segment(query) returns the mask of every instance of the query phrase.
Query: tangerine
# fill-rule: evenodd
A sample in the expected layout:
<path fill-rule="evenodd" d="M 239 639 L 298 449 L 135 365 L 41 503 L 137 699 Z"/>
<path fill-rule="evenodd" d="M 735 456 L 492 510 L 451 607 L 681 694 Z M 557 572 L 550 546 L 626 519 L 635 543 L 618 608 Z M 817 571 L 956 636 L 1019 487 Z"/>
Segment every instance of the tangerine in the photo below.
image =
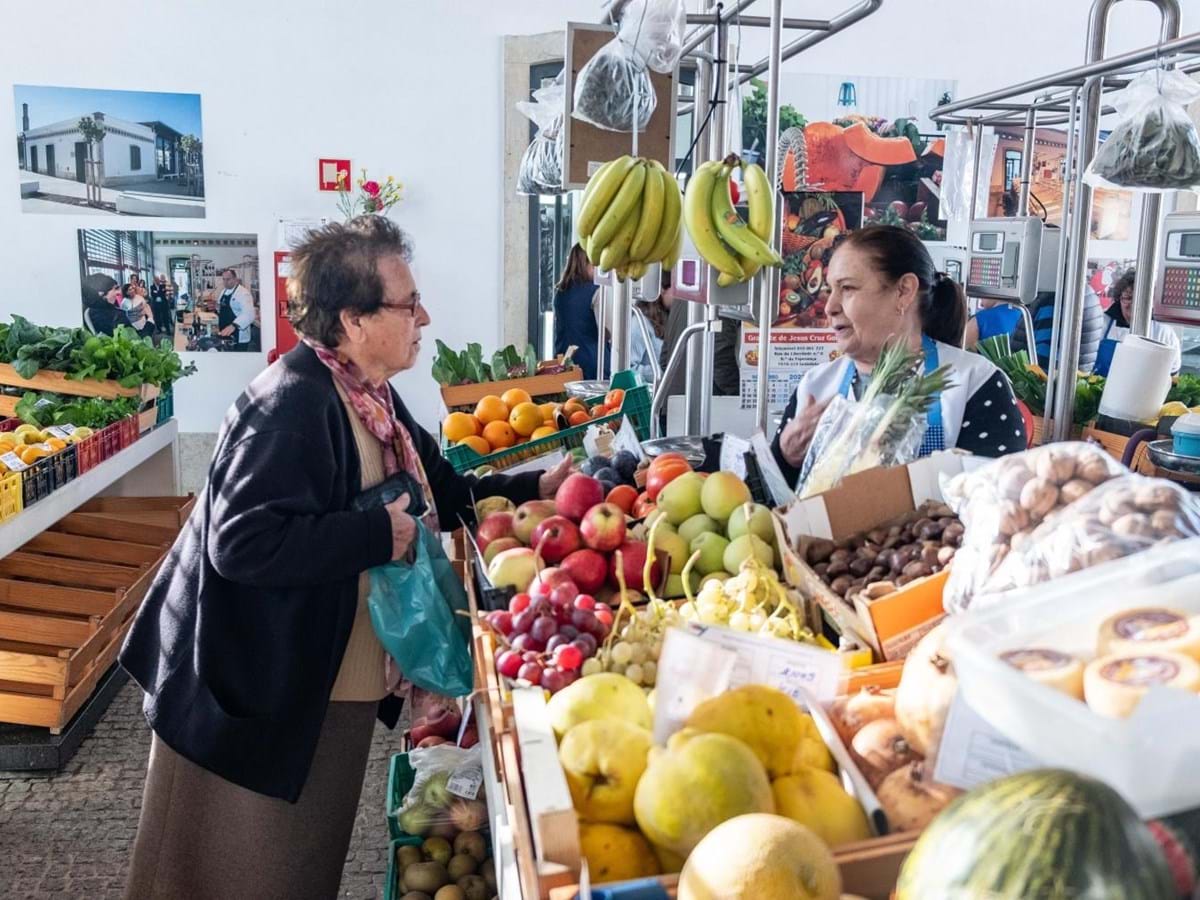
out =
<path fill-rule="evenodd" d="M 584 411 L 577 411 L 572 413 L 571 413 L 568 419 L 570 425 L 575 426 L 587 423 L 589 419 L 588 413 Z"/>
<path fill-rule="evenodd" d="M 553 402 L 548 402 L 538 405 L 543 418 L 543 422 L 547 424 L 553 424 L 560 405 Z"/>
<path fill-rule="evenodd" d="M 489 395 L 479 400 L 474 413 L 476 419 L 485 427 L 489 424 L 500 421 L 506 422 L 510 412 L 509 408 L 499 396 Z"/>
<path fill-rule="evenodd" d="M 550 424 L 537 428 L 530 437 L 531 440 L 538 440 L 558 433 L 558 428 L 551 424 Z"/>
<path fill-rule="evenodd" d="M 483 437 L 493 450 L 511 447 L 516 443 L 516 433 L 507 421 L 492 421 L 484 426 Z"/>
<path fill-rule="evenodd" d="M 627 515 L 632 513 L 634 506 L 638 499 L 639 495 L 636 488 L 628 485 L 620 485 L 612 489 L 606 498 L 606 502 L 614 504 L 623 510 Z"/>
<path fill-rule="evenodd" d="M 501 399 L 510 409 L 510 410 L 524 403 L 530 403 L 532 398 L 525 390 L 517 388 L 510 388 L 501 395 Z"/>
<path fill-rule="evenodd" d="M 481 456 L 487 456 L 493 451 L 487 440 L 482 437 L 473 435 L 463 438 L 456 443 L 460 446 L 467 446 L 473 451 Z"/>
<path fill-rule="evenodd" d="M 605 398 L 604 404 L 611 409 L 617 410 L 622 407 L 625 395 L 624 389 L 614 389 L 609 391 Z"/>
<path fill-rule="evenodd" d="M 443 420 L 442 429 L 446 440 L 452 443 L 457 443 L 468 437 L 477 436 L 481 433 L 482 426 L 478 419 L 473 415 L 461 412 L 452 412 Z"/>
<path fill-rule="evenodd" d="M 528 437 L 544 424 L 541 408 L 531 402 L 523 402 L 513 407 L 508 420 L 516 434 L 523 437 Z"/>

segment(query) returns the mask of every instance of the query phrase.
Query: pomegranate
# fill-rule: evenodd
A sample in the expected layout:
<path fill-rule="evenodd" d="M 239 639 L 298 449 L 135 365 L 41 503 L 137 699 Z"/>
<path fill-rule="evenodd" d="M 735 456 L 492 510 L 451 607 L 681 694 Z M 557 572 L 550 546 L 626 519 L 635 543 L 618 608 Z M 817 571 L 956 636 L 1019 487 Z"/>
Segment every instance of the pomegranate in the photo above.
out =
<path fill-rule="evenodd" d="M 895 717 L 901 733 L 912 749 L 923 757 L 929 757 L 939 746 L 946 718 L 957 689 L 957 683 L 952 664 L 944 646 L 948 623 L 942 623 L 923 637 L 906 659 L 895 701 Z"/>

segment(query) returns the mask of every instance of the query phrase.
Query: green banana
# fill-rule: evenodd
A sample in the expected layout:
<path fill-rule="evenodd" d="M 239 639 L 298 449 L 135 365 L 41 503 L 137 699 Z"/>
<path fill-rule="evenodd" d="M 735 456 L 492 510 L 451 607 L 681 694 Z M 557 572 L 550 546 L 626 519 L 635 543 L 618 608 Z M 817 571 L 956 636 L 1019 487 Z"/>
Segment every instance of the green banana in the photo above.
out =
<path fill-rule="evenodd" d="M 640 217 L 640 210 L 636 202 L 611 240 L 602 249 L 600 255 L 600 267 L 602 271 L 613 271 L 629 262 L 629 248 L 639 225 Z M 593 234 L 593 241 L 599 232 Z"/>
<path fill-rule="evenodd" d="M 629 170 L 611 202 L 592 233 L 592 238 L 596 245 L 603 250 L 614 240 L 615 236 L 623 227 L 632 212 L 636 221 L 639 217 L 642 191 L 645 183 L 647 169 L 643 161 L 637 159 L 634 166 Z M 627 257 L 628 245 L 623 252 Z"/>
<path fill-rule="evenodd" d="M 596 173 L 590 180 L 585 192 L 585 200 L 581 205 L 578 220 L 578 233 L 581 238 L 590 237 L 608 209 L 623 183 L 626 176 L 638 161 L 627 155 L 619 158 Z"/>
<path fill-rule="evenodd" d="M 676 178 L 657 161 L 651 161 L 651 166 L 658 172 L 663 183 L 664 195 L 664 205 L 662 219 L 656 240 L 644 258 L 649 263 L 654 263 L 662 260 L 673 246 L 680 231 L 682 207 L 682 199 Z"/>
<path fill-rule="evenodd" d="M 723 189 L 728 200 L 727 175 L 725 180 L 719 178 L 721 165 L 713 160 L 700 166 L 689 181 L 683 200 L 683 221 L 696 249 L 705 260 L 721 272 L 734 276 L 738 280 L 744 280 L 744 270 L 735 255 L 723 244 L 715 226 L 712 213 L 714 189 Z"/>
<path fill-rule="evenodd" d="M 736 253 L 761 265 L 780 265 L 782 261 L 766 243 L 749 229 L 746 223 L 742 220 L 733 206 L 729 189 L 729 178 L 731 170 L 728 165 L 723 165 L 714 180 L 711 198 L 711 217 L 717 233 Z"/>
<path fill-rule="evenodd" d="M 640 220 L 629 251 L 630 261 L 639 262 L 647 260 L 649 252 L 657 241 L 665 209 L 665 187 L 660 172 L 651 165 L 647 170 L 642 194 Z"/>
<path fill-rule="evenodd" d="M 756 164 L 746 164 L 742 168 L 744 190 L 748 209 L 748 224 L 751 231 L 769 245 L 773 236 L 774 224 L 774 192 L 763 169 Z"/>

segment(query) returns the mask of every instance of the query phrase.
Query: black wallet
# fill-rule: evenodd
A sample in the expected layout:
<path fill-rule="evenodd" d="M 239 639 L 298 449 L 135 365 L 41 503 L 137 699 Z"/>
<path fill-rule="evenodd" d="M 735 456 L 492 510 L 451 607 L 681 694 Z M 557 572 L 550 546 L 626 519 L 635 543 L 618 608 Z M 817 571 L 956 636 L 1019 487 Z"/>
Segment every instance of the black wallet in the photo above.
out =
<path fill-rule="evenodd" d="M 393 502 L 406 492 L 409 496 L 409 504 L 406 512 L 413 517 L 421 517 L 428 511 L 423 488 L 409 473 L 402 471 L 391 476 L 378 485 L 364 491 L 355 497 L 351 503 L 353 510 L 364 511 L 380 506 L 385 506 Z"/>

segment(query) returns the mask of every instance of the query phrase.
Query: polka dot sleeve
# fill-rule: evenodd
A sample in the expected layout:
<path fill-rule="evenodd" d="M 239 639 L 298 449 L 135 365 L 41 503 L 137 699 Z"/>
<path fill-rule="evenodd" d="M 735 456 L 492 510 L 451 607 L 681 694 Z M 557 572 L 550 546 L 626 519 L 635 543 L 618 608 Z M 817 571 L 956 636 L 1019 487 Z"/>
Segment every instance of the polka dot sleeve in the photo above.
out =
<path fill-rule="evenodd" d="M 956 446 L 979 456 L 995 457 L 1025 450 L 1027 438 L 1024 422 L 1009 383 L 1003 375 L 998 372 L 984 383 L 967 402 Z"/>

